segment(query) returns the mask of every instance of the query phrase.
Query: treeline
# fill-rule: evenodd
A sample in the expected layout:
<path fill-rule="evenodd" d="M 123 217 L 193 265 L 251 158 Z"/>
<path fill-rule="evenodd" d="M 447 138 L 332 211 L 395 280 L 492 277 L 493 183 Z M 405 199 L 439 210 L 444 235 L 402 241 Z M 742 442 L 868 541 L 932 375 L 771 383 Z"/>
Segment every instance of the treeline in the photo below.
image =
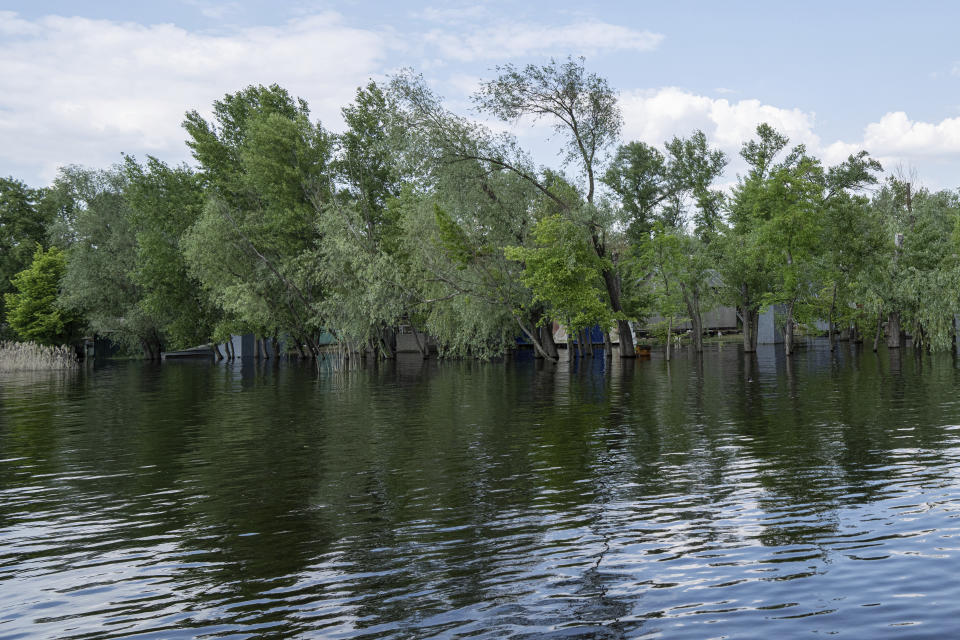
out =
<path fill-rule="evenodd" d="M 880 164 L 863 151 L 830 168 L 765 123 L 740 150 L 747 169 L 731 190 L 719 185 L 729 159 L 698 131 L 658 147 L 620 140 L 622 120 L 615 91 L 578 59 L 501 69 L 472 98 L 479 117 L 511 123 L 523 118 L 550 124 L 564 151 L 555 167 L 538 166 L 512 136 L 450 111 L 418 76 L 404 72 L 385 84 L 369 83 L 342 112 L 347 130 L 334 134 L 310 119 L 308 105 L 278 86 L 251 86 L 214 103 L 212 121 L 189 111 L 183 123 L 196 168 L 128 157 L 110 169 L 63 168 L 51 187 L 35 190 L 12 178 L 0 181 L 0 286 L 4 334 L 48 344 L 70 342 L 85 332 L 101 334 L 155 358 L 164 349 L 225 342 L 231 334 L 252 333 L 265 340 L 286 336 L 305 357 L 319 354 L 321 336 L 332 335 L 345 353 L 370 352 L 386 359 L 395 356 L 398 327 L 410 327 L 425 356 L 429 334 L 444 354 L 486 358 L 506 353 L 522 333 L 541 357 L 557 358 L 551 323 L 560 322 L 572 333 L 594 326 L 618 330 L 621 356 L 633 356 L 631 325 L 659 314 L 664 338 L 682 321 L 691 321 L 694 349 L 702 350 L 703 314 L 717 304 L 734 305 L 742 319 L 744 348 L 755 350 L 760 312 L 776 304 L 789 355 L 795 328 L 818 319 L 871 340 L 886 331 L 893 347 L 909 332 L 920 347 L 949 348 L 958 310 L 959 201 L 956 192 L 927 192 L 895 178 L 879 184 Z"/>

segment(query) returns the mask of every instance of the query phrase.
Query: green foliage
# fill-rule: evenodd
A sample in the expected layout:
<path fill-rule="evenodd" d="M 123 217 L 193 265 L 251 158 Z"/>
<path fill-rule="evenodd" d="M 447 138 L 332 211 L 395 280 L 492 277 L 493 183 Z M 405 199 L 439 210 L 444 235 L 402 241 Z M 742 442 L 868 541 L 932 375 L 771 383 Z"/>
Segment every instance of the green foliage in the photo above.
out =
<path fill-rule="evenodd" d="M 63 251 L 53 246 L 45 252 L 41 246 L 36 246 L 32 261 L 28 268 L 16 274 L 12 280 L 15 291 L 4 295 L 8 324 L 20 339 L 46 345 L 60 345 L 67 344 L 78 338 L 83 321 L 79 314 L 62 306 L 58 301 L 58 293 L 67 268 L 66 256 Z"/>
<path fill-rule="evenodd" d="M 195 224 L 182 236 L 182 248 L 191 274 L 199 280 L 222 314 L 215 333 L 222 336 L 227 330 L 254 331 L 262 335 L 287 331 L 305 339 L 322 331 L 323 319 L 313 317 L 322 296 L 321 278 L 317 272 L 315 250 L 318 243 L 318 211 L 328 203 L 332 192 L 330 168 L 332 137 L 318 124 L 311 123 L 306 102 L 294 99 L 278 85 L 249 87 L 214 103 L 214 123 L 207 123 L 196 111 L 188 113 L 184 122 L 190 148 L 201 167 L 200 175 L 207 186 L 207 202 Z"/>
<path fill-rule="evenodd" d="M 138 309 L 144 314 L 155 319 L 166 340 L 172 348 L 187 348 L 210 341 L 218 316 L 217 311 L 203 291 L 199 281 L 190 274 L 181 247 L 181 240 L 189 228 L 196 223 L 202 211 L 204 194 L 199 176 L 187 167 L 171 167 L 151 156 L 143 166 L 128 156 L 122 168 L 127 182 L 124 193 L 136 239 L 136 252 L 131 280 L 139 289 Z"/>
<path fill-rule="evenodd" d="M 136 282 L 137 241 L 133 212 L 125 197 L 128 181 L 121 169 L 97 171 L 71 167 L 60 172 L 51 191 L 58 200 L 63 215 L 52 226 L 51 235 L 61 244 L 66 246 L 67 268 L 63 281 L 62 304 L 84 315 L 90 332 L 106 336 L 131 350 L 136 350 L 146 342 L 159 346 L 162 341 L 158 320 L 139 306 L 143 292 Z"/>
<path fill-rule="evenodd" d="M 562 323 L 572 332 L 598 325 L 608 330 L 613 323 L 614 317 L 607 302 L 601 274 L 606 264 L 595 253 L 583 228 L 557 214 L 540 219 L 533 228 L 534 245 L 529 247 L 514 246 L 505 248 L 505 256 L 524 265 L 521 280 L 533 293 L 533 300 L 544 304 L 547 316 Z"/>
<path fill-rule="evenodd" d="M 21 181 L 9 177 L 0 179 L 0 319 L 5 317 L 4 295 L 13 290 L 11 279 L 31 263 L 37 244 L 46 244 L 46 228 L 49 223 L 49 211 L 40 206 L 42 192 L 28 187 Z M 4 334 L 4 325 L 0 321 L 0 339 Z"/>

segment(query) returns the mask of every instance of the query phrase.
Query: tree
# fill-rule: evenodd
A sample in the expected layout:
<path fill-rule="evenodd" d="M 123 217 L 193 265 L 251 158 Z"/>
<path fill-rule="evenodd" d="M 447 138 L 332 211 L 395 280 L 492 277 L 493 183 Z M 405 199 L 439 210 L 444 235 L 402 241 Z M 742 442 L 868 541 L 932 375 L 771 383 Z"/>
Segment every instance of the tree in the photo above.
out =
<path fill-rule="evenodd" d="M 295 100 L 278 85 L 250 87 L 214 102 L 214 123 L 208 123 L 195 111 L 187 113 L 184 125 L 189 137 L 188 144 L 200 166 L 200 175 L 209 187 L 209 197 L 200 219 L 183 238 L 189 267 L 224 312 L 224 321 L 236 328 L 251 329 L 262 336 L 288 332 L 316 353 L 316 338 L 323 328 L 323 319 L 314 316 L 323 291 L 313 251 L 318 242 L 317 212 L 332 193 L 329 166 L 332 140 L 320 124 L 309 121 L 309 109 L 303 100 Z M 211 243 L 219 243 L 220 261 L 210 258 Z"/>
<path fill-rule="evenodd" d="M 597 257 L 583 228 L 558 214 L 554 214 L 538 221 L 533 229 L 534 247 L 511 246 L 506 248 L 506 257 L 523 265 L 522 281 L 533 293 L 533 300 L 545 306 L 545 317 L 555 319 L 564 324 L 571 335 L 599 324 L 606 331 L 615 320 L 606 301 L 601 274 L 606 265 Z"/>
<path fill-rule="evenodd" d="M 66 271 L 66 255 L 57 246 L 45 251 L 37 244 L 32 261 L 28 268 L 16 274 L 11 281 L 16 291 L 4 294 L 7 322 L 20 339 L 47 345 L 65 345 L 76 339 L 82 326 L 82 317 L 77 313 L 62 306 L 58 300 L 58 293 Z"/>
<path fill-rule="evenodd" d="M 732 242 L 727 242 L 727 286 L 734 285 L 744 320 L 744 345 L 746 350 L 756 349 L 756 324 L 761 306 L 782 305 L 784 309 L 784 345 L 787 355 L 792 354 L 794 325 L 797 320 L 810 321 L 819 305 L 819 277 L 823 272 L 823 234 L 828 225 L 828 213 L 834 202 L 875 182 L 874 172 L 880 171 L 880 165 L 865 152 L 852 155 L 844 162 L 825 171 L 818 160 L 808 155 L 803 145 L 797 145 L 778 161 L 778 156 L 787 147 L 788 139 L 764 123 L 757 127 L 757 139 L 744 144 L 741 154 L 751 168 L 735 189 L 730 218 Z"/>
<path fill-rule="evenodd" d="M 176 348 L 192 347 L 210 340 L 219 317 L 216 309 L 196 278 L 190 275 L 180 242 L 189 228 L 195 224 L 202 212 L 204 193 L 199 176 L 186 166 L 171 167 L 152 156 L 143 165 L 128 155 L 122 167 L 126 181 L 124 197 L 130 208 L 130 221 L 135 233 L 136 249 L 132 279 L 142 293 L 137 305 L 147 315 L 156 319 L 166 341 Z"/>
<path fill-rule="evenodd" d="M 653 277 L 651 272 L 644 273 L 639 279 L 658 288 L 665 273 L 674 280 L 672 287 L 682 298 L 692 325 L 693 344 L 697 352 L 702 351 L 703 324 L 702 312 L 709 303 L 715 278 L 714 257 L 711 244 L 719 232 L 724 195 L 711 187 L 727 165 L 724 152 L 710 149 L 702 131 L 696 131 L 687 139 L 676 137 L 665 144 L 665 154 L 642 142 L 632 142 L 620 147 L 604 177 L 604 182 L 618 195 L 634 257 L 649 256 L 654 229 L 658 224 L 662 227 L 658 233 L 662 241 L 666 232 L 677 241 L 675 249 L 667 253 L 675 263 L 660 271 L 660 277 Z M 640 259 L 637 265 L 652 265 L 649 259 Z M 665 317 L 666 309 L 658 309 Z M 656 299 L 666 300 L 657 294 Z"/>
<path fill-rule="evenodd" d="M 528 65 L 521 69 L 511 65 L 497 67 L 498 77 L 482 84 L 475 100 L 479 108 L 506 121 L 514 121 L 522 117 L 545 118 L 553 124 L 555 131 L 565 139 L 564 150 L 566 162 L 575 163 L 584 182 L 583 191 L 586 203 L 581 221 L 587 228 L 595 254 L 601 260 L 606 260 L 602 275 L 611 311 L 618 316 L 621 357 L 635 357 L 630 321 L 625 317 L 621 294 L 622 280 L 617 268 L 617 256 L 611 252 L 608 242 L 614 231 L 615 219 L 595 204 L 597 176 L 604 153 L 617 139 L 623 122 L 615 93 L 604 78 L 586 71 L 582 58 L 561 63 L 553 60 L 548 65 Z M 515 168 L 500 159 L 501 164 L 515 171 L 568 213 L 573 213 L 569 204 L 551 195 L 550 191 L 529 172 Z"/>
<path fill-rule="evenodd" d="M 123 171 L 118 167 L 108 170 L 93 170 L 75 167 L 62 168 L 48 194 L 59 213 L 51 228 L 51 238 L 66 251 L 67 267 L 63 280 L 61 304 L 84 315 L 90 332 L 108 336 L 115 342 L 131 350 L 141 348 L 149 359 L 160 359 L 164 343 L 160 322 L 140 305 L 144 292 L 135 280 L 137 253 L 136 231 L 133 225 L 133 213 L 125 195 L 128 183 Z"/>
<path fill-rule="evenodd" d="M 357 90 L 355 102 L 341 110 L 348 129 L 336 138 L 336 151 L 331 166 L 340 189 L 319 213 L 319 223 L 323 241 L 317 248 L 325 293 L 319 312 L 337 329 L 342 340 L 356 347 L 370 345 L 383 357 L 394 357 L 396 350 L 395 334 L 399 323 L 411 326 L 424 357 L 430 353 L 415 326 L 422 323 L 416 308 L 418 292 L 412 280 L 406 252 L 402 248 L 402 226 L 397 214 L 402 210 L 389 204 L 400 195 L 402 183 L 401 161 L 405 152 L 406 140 L 397 106 L 389 93 L 373 82 Z"/>
<path fill-rule="evenodd" d="M 558 358 L 551 331 L 538 331 L 551 325 L 552 319 L 544 318 L 542 305 L 533 302 L 531 291 L 520 282 L 520 264 L 507 259 L 503 251 L 509 246 L 526 246 L 534 220 L 532 213 L 540 196 L 555 202 L 561 200 L 537 174 L 530 160 L 508 135 L 495 136 L 486 128 L 448 112 L 420 78 L 404 75 L 395 78 L 390 86 L 403 108 L 403 121 L 409 136 L 405 155 L 409 164 L 409 184 L 400 199 L 404 244 L 421 291 L 420 302 L 430 332 L 459 353 L 498 355 L 513 347 L 518 328 L 532 343 L 536 354 L 554 360 Z"/>
<path fill-rule="evenodd" d="M 15 275 L 30 265 L 38 244 L 45 244 L 47 228 L 50 221 L 49 211 L 41 205 L 42 191 L 31 189 L 21 181 L 9 177 L 0 179 L 0 318 L 6 317 L 3 295 L 14 290 L 11 280 Z M 4 334 L 4 327 L 0 324 L 0 339 Z"/>

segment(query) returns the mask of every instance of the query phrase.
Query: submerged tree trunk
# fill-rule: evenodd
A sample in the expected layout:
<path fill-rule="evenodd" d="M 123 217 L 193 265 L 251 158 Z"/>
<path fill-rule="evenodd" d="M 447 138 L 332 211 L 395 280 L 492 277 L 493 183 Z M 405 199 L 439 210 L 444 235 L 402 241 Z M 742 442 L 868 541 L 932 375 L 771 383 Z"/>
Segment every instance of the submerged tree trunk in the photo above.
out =
<path fill-rule="evenodd" d="M 794 321 L 793 316 L 794 302 L 791 302 L 787 307 L 787 312 L 784 327 L 784 338 L 785 354 L 788 356 L 792 355 L 793 351 L 793 337 Z"/>
<path fill-rule="evenodd" d="M 699 293 L 696 288 L 692 288 L 688 289 L 685 285 L 681 283 L 685 303 L 687 307 L 691 322 L 691 333 L 693 341 L 694 350 L 700 354 L 703 350 L 703 321 L 699 301 Z"/>
<path fill-rule="evenodd" d="M 212 342 L 211 349 L 217 362 L 221 361 L 225 358 L 220 351 L 218 342 Z"/>
<path fill-rule="evenodd" d="M 758 337 L 759 310 L 744 308 L 742 313 L 743 327 L 743 345 L 745 353 L 752 353 L 757 351 Z"/>
<path fill-rule="evenodd" d="M 593 357 L 593 347 L 592 332 L 592 328 L 585 328 L 582 333 L 584 337 L 584 341 L 585 355 L 589 357 Z"/>
<path fill-rule="evenodd" d="M 603 332 L 604 342 L 605 357 L 609 358 L 612 357 L 613 350 L 612 343 L 609 330 L 606 330 Z"/>
<path fill-rule="evenodd" d="M 669 314 L 668 319 L 666 338 L 666 348 L 665 353 L 666 361 L 670 362 L 671 356 L 672 330 L 672 324 L 673 316 Z"/>
<path fill-rule="evenodd" d="M 835 350 L 835 337 L 834 316 L 837 294 L 837 284 L 835 283 L 830 307 L 828 317 L 828 324 L 829 344 L 831 352 Z"/>
<path fill-rule="evenodd" d="M 554 355 L 550 355 L 545 349 L 540 339 L 538 327 L 536 325 L 528 327 L 520 317 L 514 316 L 519 326 L 524 334 L 531 342 L 535 350 L 535 353 L 547 358 L 555 362 L 559 359 L 554 344 Z"/>
<path fill-rule="evenodd" d="M 273 353 L 275 358 L 279 359 L 280 355 L 278 335 L 276 331 L 272 337 L 271 344 Z"/>
<path fill-rule="evenodd" d="M 546 357 L 556 362 L 559 358 L 559 354 L 556 343 L 554 339 L 553 326 L 553 322 L 546 318 L 540 328 L 540 335 L 541 341 Z"/>
<path fill-rule="evenodd" d="M 902 344 L 902 339 L 900 323 L 900 316 L 899 312 L 895 311 L 888 314 L 887 335 L 887 348 L 900 348 Z"/>
<path fill-rule="evenodd" d="M 617 314 L 622 313 L 623 309 L 621 299 L 620 284 L 619 279 L 612 269 L 607 268 L 602 273 L 604 281 L 610 301 L 611 309 Z M 619 333 L 619 350 L 621 358 L 635 358 L 636 354 L 634 346 L 632 334 L 630 328 L 629 321 L 621 319 L 617 321 Z M 602 258 L 604 253 L 598 249 L 598 254 Z"/>

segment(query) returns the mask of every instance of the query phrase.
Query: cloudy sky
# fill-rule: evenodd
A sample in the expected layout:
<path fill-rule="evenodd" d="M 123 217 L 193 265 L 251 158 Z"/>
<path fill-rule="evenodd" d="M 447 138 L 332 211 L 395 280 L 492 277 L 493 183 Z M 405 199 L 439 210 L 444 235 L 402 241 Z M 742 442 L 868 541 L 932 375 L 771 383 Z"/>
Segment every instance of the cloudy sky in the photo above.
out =
<path fill-rule="evenodd" d="M 759 122 L 767 121 L 833 164 L 862 147 L 881 159 L 886 168 L 913 171 L 930 188 L 960 187 L 960 5 L 952 2 L 807 2 L 772 10 L 769 2 L 564 2 L 366 2 L 358 0 L 292 2 L 187 0 L 147 3 L 4 0 L 0 7 L 0 175 L 11 175 L 36 186 L 47 184 L 64 163 L 100 167 L 119 161 L 121 152 L 178 162 L 190 160 L 180 125 L 185 110 L 207 111 L 213 100 L 251 84 L 276 82 L 309 102 L 315 117 L 336 131 L 341 125 L 339 110 L 368 79 L 380 80 L 401 67 L 414 67 L 457 110 L 468 115 L 468 95 L 499 64 L 537 62 L 574 55 L 585 55 L 589 68 L 607 77 L 620 93 L 625 120 L 624 139 L 655 143 L 702 128 L 713 144 L 734 155 Z M 518 136 L 543 162 L 556 162 L 541 130 L 518 128 Z M 728 180 L 735 179 L 738 163 L 732 163 Z"/>

